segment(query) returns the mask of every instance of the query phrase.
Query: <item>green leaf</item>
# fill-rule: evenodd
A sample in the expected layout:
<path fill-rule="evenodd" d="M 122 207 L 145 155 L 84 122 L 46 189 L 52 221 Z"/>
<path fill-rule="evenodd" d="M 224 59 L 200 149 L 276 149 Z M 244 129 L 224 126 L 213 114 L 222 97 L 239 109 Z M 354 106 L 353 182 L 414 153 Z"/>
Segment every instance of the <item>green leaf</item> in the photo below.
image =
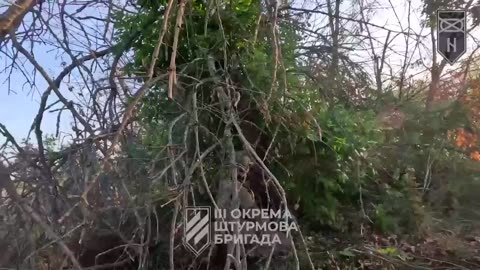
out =
<path fill-rule="evenodd" d="M 338 253 L 341 255 L 347 257 L 355 257 L 355 254 L 352 252 L 350 247 L 348 247 Z"/>
<path fill-rule="evenodd" d="M 377 249 L 377 253 L 378 252 L 385 255 L 395 256 L 399 255 L 399 254 L 398 250 L 392 247 L 385 247 L 387 248 L 383 248 Z"/>

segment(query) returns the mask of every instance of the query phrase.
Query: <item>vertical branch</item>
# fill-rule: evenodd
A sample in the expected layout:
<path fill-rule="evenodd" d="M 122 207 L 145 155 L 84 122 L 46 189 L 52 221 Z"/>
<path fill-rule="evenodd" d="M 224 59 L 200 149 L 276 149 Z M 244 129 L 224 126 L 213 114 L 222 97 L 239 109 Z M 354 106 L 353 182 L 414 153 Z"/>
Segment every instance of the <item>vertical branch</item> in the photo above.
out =
<path fill-rule="evenodd" d="M 426 105 L 426 109 L 430 111 L 435 94 L 436 94 L 441 72 L 440 67 L 440 66 L 437 62 L 437 49 L 435 36 L 434 31 L 435 33 L 435 26 L 433 22 L 434 19 L 432 14 L 430 17 L 430 31 L 431 29 L 430 35 L 432 46 L 432 65 L 430 70 L 431 80 L 429 87 L 428 93 L 427 94 Z M 445 62 L 445 60 L 442 61 Z"/>
<path fill-rule="evenodd" d="M 170 228 L 169 248 L 169 261 L 170 269 L 173 270 L 175 269 L 174 258 L 174 247 L 176 227 L 176 221 L 178 214 L 180 206 L 180 201 L 178 197 L 175 201 L 175 206 Z"/>
<path fill-rule="evenodd" d="M 374 39 L 371 33 L 369 25 L 367 20 L 364 14 L 365 8 L 363 4 L 363 0 L 360 0 L 360 12 L 365 29 L 367 33 L 373 62 L 375 80 L 378 94 L 382 94 L 383 90 L 382 73 L 384 65 L 386 59 L 385 58 L 386 52 L 391 41 L 390 40 L 391 31 L 388 30 L 386 38 L 384 44 L 381 56 L 376 55 L 375 47 L 373 41 Z"/>
<path fill-rule="evenodd" d="M 408 1 L 408 5 L 407 24 L 407 35 L 403 38 L 405 38 L 405 50 L 402 68 L 401 69 L 399 88 L 399 98 L 401 99 L 403 95 L 403 90 L 405 82 L 405 77 L 407 69 L 410 64 L 408 60 L 409 48 L 410 35 L 411 25 L 411 1 Z M 389 1 L 393 8 L 393 5 L 390 0 Z M 397 14 L 396 16 L 399 21 Z"/>
<path fill-rule="evenodd" d="M 160 50 L 162 43 L 163 45 L 163 40 L 166 32 L 167 32 L 168 23 L 170 15 L 171 10 L 173 5 L 173 0 L 169 0 L 163 19 L 162 30 L 160 31 L 156 46 L 155 46 L 150 67 L 148 73 L 148 78 L 152 80 L 154 73 Z"/>
<path fill-rule="evenodd" d="M 273 93 L 277 88 L 277 77 L 280 54 L 280 45 L 278 41 L 277 23 L 278 17 L 278 4 L 277 0 L 266 0 L 267 8 L 268 12 L 269 10 L 269 15 L 271 23 L 271 32 L 272 36 L 271 41 L 274 52 L 273 67 L 272 75 L 271 88 L 267 98 L 267 102 Z"/>
<path fill-rule="evenodd" d="M 340 23 L 340 6 L 341 0 L 335 0 L 335 10 L 333 10 L 332 4 L 332 0 L 327 0 L 328 13 L 328 17 L 330 30 L 332 41 L 332 54 L 331 67 L 329 70 L 329 80 L 331 80 L 331 84 L 335 91 L 339 91 L 341 88 L 341 84 L 338 79 L 339 65 L 339 45 Z"/>
<path fill-rule="evenodd" d="M 187 0 L 180 0 L 180 5 L 179 9 L 177 13 L 177 18 L 175 27 L 174 38 L 172 48 L 172 53 L 170 61 L 169 72 L 168 93 L 168 97 L 173 100 L 173 89 L 176 84 L 177 84 L 176 67 L 176 63 L 175 65 L 178 45 L 179 35 L 183 21 L 183 17 L 186 3 Z"/>

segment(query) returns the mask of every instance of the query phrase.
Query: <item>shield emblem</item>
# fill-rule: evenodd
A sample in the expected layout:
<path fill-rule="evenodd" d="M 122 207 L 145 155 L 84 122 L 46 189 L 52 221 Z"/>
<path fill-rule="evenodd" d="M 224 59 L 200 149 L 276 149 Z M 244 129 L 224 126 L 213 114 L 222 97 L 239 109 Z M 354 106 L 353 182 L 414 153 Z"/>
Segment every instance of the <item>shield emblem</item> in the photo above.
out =
<path fill-rule="evenodd" d="M 461 10 L 457 11 L 447 10 L 439 10 L 437 13 L 437 31 L 438 35 L 437 42 L 437 50 L 451 65 L 455 62 L 465 53 L 466 49 L 466 12 Z"/>
<path fill-rule="evenodd" d="M 186 207 L 185 212 L 184 233 L 183 242 L 186 248 L 188 249 L 197 256 L 203 252 L 211 243 L 211 224 L 210 207 Z"/>

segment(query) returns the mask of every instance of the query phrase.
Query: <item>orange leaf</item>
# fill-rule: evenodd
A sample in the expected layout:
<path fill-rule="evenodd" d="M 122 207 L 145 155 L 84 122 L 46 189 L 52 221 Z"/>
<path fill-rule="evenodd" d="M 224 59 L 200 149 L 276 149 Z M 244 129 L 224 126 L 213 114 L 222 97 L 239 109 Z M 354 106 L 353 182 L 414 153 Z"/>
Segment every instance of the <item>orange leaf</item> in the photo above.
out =
<path fill-rule="evenodd" d="M 470 153 L 470 157 L 471 159 L 476 161 L 480 161 L 480 151 L 475 151 Z"/>

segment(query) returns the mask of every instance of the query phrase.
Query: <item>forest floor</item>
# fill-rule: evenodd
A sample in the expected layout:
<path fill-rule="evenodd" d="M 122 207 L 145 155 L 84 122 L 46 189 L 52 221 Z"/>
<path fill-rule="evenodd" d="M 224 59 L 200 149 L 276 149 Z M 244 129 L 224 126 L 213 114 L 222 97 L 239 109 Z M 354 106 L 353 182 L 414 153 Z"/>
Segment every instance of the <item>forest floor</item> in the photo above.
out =
<path fill-rule="evenodd" d="M 331 237 L 327 240 L 323 237 L 316 238 L 308 237 L 313 247 L 310 251 L 315 265 L 321 264 L 321 269 L 430 269 L 470 270 L 480 269 L 480 226 L 477 229 L 468 233 L 457 234 L 451 231 L 433 233 L 420 239 L 405 240 L 410 236 L 398 236 L 394 235 L 386 236 L 370 232 L 365 232 L 357 238 L 346 242 L 340 235 Z"/>

